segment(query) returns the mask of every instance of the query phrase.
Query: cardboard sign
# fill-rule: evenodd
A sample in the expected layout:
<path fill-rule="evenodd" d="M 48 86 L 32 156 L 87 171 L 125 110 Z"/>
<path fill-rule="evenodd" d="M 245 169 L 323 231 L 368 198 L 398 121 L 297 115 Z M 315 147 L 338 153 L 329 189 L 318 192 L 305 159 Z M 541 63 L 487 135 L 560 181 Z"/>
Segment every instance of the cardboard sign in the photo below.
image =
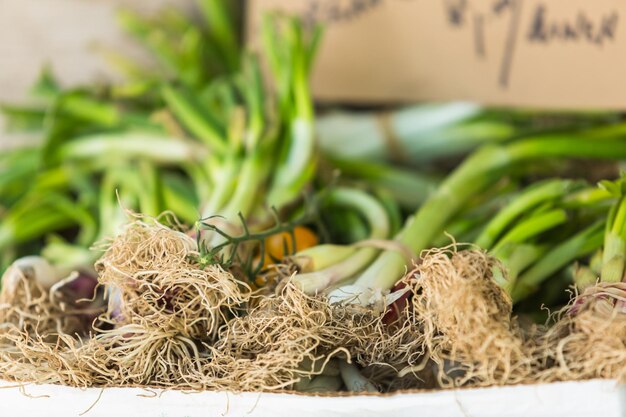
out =
<path fill-rule="evenodd" d="M 618 0 L 295 0 L 248 0 L 248 37 L 255 45 L 261 14 L 267 10 L 281 10 L 323 23 L 326 31 L 312 80 L 315 97 L 323 101 L 362 102 L 374 103 L 425 100 L 472 100 L 488 104 L 564 108 L 626 108 L 626 2 Z"/>

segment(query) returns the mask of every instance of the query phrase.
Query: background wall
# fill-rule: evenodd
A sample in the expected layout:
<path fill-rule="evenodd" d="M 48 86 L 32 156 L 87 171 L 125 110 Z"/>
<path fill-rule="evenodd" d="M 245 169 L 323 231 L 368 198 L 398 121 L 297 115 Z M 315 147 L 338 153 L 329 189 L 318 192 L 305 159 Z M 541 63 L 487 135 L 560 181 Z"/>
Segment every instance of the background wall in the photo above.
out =
<path fill-rule="evenodd" d="M 147 59 L 136 45 L 121 33 L 115 21 L 115 10 L 121 7 L 132 8 L 150 14 L 168 4 L 191 9 L 193 0 L 0 0 L 0 102 L 18 102 L 26 100 L 28 89 L 40 72 L 42 65 L 49 64 L 60 81 L 65 85 L 72 85 L 94 80 L 115 78 L 116 75 L 97 51 L 105 47 Z M 0 133 L 0 145 L 7 142 L 11 139 Z M 2 132 L 2 123 L 0 119 L 0 132 Z"/>

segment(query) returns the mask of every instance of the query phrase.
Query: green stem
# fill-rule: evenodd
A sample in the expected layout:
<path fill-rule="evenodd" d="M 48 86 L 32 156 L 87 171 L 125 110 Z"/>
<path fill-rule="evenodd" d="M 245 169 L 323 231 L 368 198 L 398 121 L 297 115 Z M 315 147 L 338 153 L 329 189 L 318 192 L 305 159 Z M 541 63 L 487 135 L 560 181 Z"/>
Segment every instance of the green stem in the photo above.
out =
<path fill-rule="evenodd" d="M 98 239 L 101 239 L 115 236 L 119 233 L 123 225 L 128 221 L 128 217 L 125 211 L 127 209 L 136 209 L 137 204 L 136 197 L 136 181 L 132 179 L 132 173 L 121 167 L 112 167 L 104 173 L 99 192 L 99 220 L 100 228 L 98 234 Z M 129 191 L 134 185 L 135 190 Z"/>
<path fill-rule="evenodd" d="M 12 217 L 5 217 L 0 225 L 0 252 L 4 251 L 11 247 L 24 243 L 32 239 L 37 238 L 53 231 L 61 230 L 74 224 L 74 220 L 70 218 L 64 213 L 58 212 L 51 210 L 34 210 L 27 213 L 18 220 Z"/>
<path fill-rule="evenodd" d="M 361 248 L 344 260 L 329 267 L 321 270 L 297 275 L 293 278 L 293 282 L 300 286 L 305 293 L 314 294 L 357 273 L 367 266 L 380 251 L 374 248 Z M 332 206 L 340 206 L 353 208 L 363 215 L 370 226 L 370 239 L 387 239 L 390 227 L 385 208 L 374 198 L 362 191 L 344 188 L 338 188 L 330 191 L 327 202 Z"/>
<path fill-rule="evenodd" d="M 496 253 L 504 246 L 508 244 L 519 244 L 531 238 L 566 222 L 567 220 L 567 213 L 561 209 L 556 209 L 543 213 L 537 214 L 527 219 L 522 221 L 514 227 L 493 247 L 492 252 Z"/>
<path fill-rule="evenodd" d="M 321 244 L 298 252 L 290 259 L 299 266 L 301 272 L 304 273 L 319 271 L 325 269 L 345 260 L 356 253 L 359 249 L 353 246 L 349 246 L 330 244 Z"/>
<path fill-rule="evenodd" d="M 186 223 L 192 224 L 200 218 L 200 214 L 198 211 L 198 199 L 193 188 L 192 182 L 177 173 L 165 173 L 163 177 L 162 190 L 164 207 L 170 209 Z"/>
<path fill-rule="evenodd" d="M 217 178 L 213 189 L 209 199 L 202 208 L 201 218 L 205 218 L 219 214 L 220 210 L 229 200 L 236 186 L 237 175 L 238 175 L 241 164 L 241 160 L 238 158 L 233 156 L 228 159 L 224 168 L 220 173 L 221 178 Z"/>
<path fill-rule="evenodd" d="M 234 18 L 230 15 L 229 5 L 236 3 L 226 0 L 200 0 L 198 4 L 207 23 L 208 29 L 214 40 L 229 70 L 234 72 L 239 66 L 239 53 L 240 49 L 237 34 L 234 23 Z"/>
<path fill-rule="evenodd" d="M 237 186 L 226 207 L 219 213 L 228 220 L 232 220 L 240 212 L 246 219 L 254 207 L 254 203 L 258 199 L 267 176 L 268 170 L 267 162 L 262 152 L 258 148 L 252 156 L 245 160 L 238 175 Z"/>
<path fill-rule="evenodd" d="M 103 103 L 76 93 L 69 93 L 59 97 L 56 104 L 55 110 L 65 114 L 69 114 L 77 118 L 95 123 L 104 127 L 113 127 L 121 121 L 121 116 L 118 110 L 114 105 L 107 103 Z"/>
<path fill-rule="evenodd" d="M 439 181 L 426 175 L 411 171 L 376 163 L 353 159 L 336 159 L 331 156 L 329 159 L 333 167 L 339 168 L 342 174 L 364 180 L 373 187 L 386 189 L 402 207 L 415 210 L 427 199 L 429 195 L 435 192 Z"/>
<path fill-rule="evenodd" d="M 229 148 L 223 169 L 216 171 L 220 177 L 215 179 L 215 187 L 209 200 L 203 210 L 203 218 L 215 215 L 221 215 L 229 221 L 234 221 L 235 217 L 241 213 L 246 216 L 259 192 L 258 188 L 262 184 L 264 176 L 263 172 L 262 149 L 259 145 L 252 150 L 250 155 L 246 155 L 243 140 L 245 135 L 244 128 L 244 116 L 243 111 L 235 111 L 232 115 L 229 133 Z"/>
<path fill-rule="evenodd" d="M 138 132 L 130 132 L 126 133 L 109 133 L 95 134 L 75 139 L 59 147 L 54 154 L 54 161 L 85 160 L 92 160 L 96 165 L 112 161 L 127 160 L 137 158 L 145 158 L 158 163 L 169 164 L 186 162 L 192 160 L 201 160 L 206 154 L 206 150 L 201 146 L 187 141 L 175 139 L 168 137 Z"/>
<path fill-rule="evenodd" d="M 571 181 L 557 179 L 544 182 L 535 186 L 525 190 L 495 216 L 489 223 L 475 242 L 479 246 L 487 250 L 491 248 L 499 237 L 510 224 L 518 217 L 543 203 L 563 196 L 570 190 L 572 183 Z"/>
<path fill-rule="evenodd" d="M 154 22 L 148 20 L 136 13 L 129 10 L 122 10 L 117 12 L 117 21 L 124 29 L 150 50 L 163 68 L 171 75 L 177 74 L 180 69 L 178 63 L 178 55 L 164 30 Z"/>
<path fill-rule="evenodd" d="M 593 130 L 579 135 L 552 135 L 533 137 L 505 146 L 490 146 L 480 149 L 469 157 L 443 182 L 435 194 L 430 197 L 419 210 L 415 216 L 409 219 L 402 232 L 397 236 L 397 240 L 417 254 L 428 246 L 444 229 L 449 220 L 474 196 L 490 187 L 520 163 L 541 159 L 557 157 L 577 157 L 615 159 L 626 158 L 626 141 L 619 138 L 610 139 L 602 138 L 606 132 Z M 356 283 L 364 287 L 388 289 L 403 275 L 406 263 L 404 257 L 394 251 L 384 251 L 376 260 L 359 278 Z"/>
<path fill-rule="evenodd" d="M 268 198 L 269 204 L 276 207 L 281 207 L 298 197 L 306 183 L 310 181 L 315 171 L 316 162 L 315 153 L 315 144 L 312 121 L 300 118 L 296 118 L 290 123 L 287 143 L 285 148 L 285 152 L 273 176 L 273 181 Z"/>
<path fill-rule="evenodd" d="M 190 132 L 204 142 L 214 152 L 223 156 L 227 149 L 227 145 L 224 140 L 224 133 L 210 115 L 202 109 L 202 105 L 192 98 L 191 94 L 186 94 L 167 85 L 162 87 L 162 94 L 164 99 L 173 113 L 183 124 Z"/>
<path fill-rule="evenodd" d="M 342 384 L 342 380 L 339 376 L 321 375 L 311 377 L 303 377 L 299 382 L 294 385 L 294 389 L 299 392 L 312 393 L 323 393 L 327 392 L 334 393 L 340 390 Z"/>
<path fill-rule="evenodd" d="M 355 365 L 342 360 L 339 365 L 342 379 L 347 389 L 352 392 L 371 392 L 378 393 L 379 391 L 368 379 L 363 376 Z"/>
<path fill-rule="evenodd" d="M 523 271 L 536 262 L 545 255 L 547 248 L 543 246 L 531 244 L 516 244 L 502 250 L 498 254 L 494 254 L 502 263 L 504 267 L 504 272 L 497 268 L 494 271 L 494 278 L 498 284 L 510 294 L 517 282 L 519 276 Z"/>
<path fill-rule="evenodd" d="M 517 301 L 526 297 L 533 292 L 538 285 L 544 280 L 579 257 L 584 256 L 591 253 L 602 245 L 604 223 L 600 221 L 595 223 L 556 247 L 550 251 L 544 256 L 527 271 L 520 276 L 512 292 L 513 301 Z"/>
<path fill-rule="evenodd" d="M 138 166 L 139 176 L 135 175 L 132 178 L 136 181 L 135 189 L 139 199 L 139 209 L 141 213 L 155 217 L 162 213 L 164 209 L 163 192 L 163 186 L 160 173 L 153 164 L 145 160 L 140 160 Z"/>
<path fill-rule="evenodd" d="M 263 31 L 265 35 L 267 53 L 274 78 L 277 82 L 281 109 L 286 125 L 281 151 L 268 198 L 270 205 L 280 207 L 296 199 L 306 184 L 311 180 L 315 173 L 316 155 L 314 132 L 314 111 L 308 83 L 312 58 L 319 41 L 319 30 L 315 28 L 312 34 L 304 30 L 303 24 L 294 18 L 280 20 L 275 16 L 264 21 Z M 279 37 L 277 30 L 282 29 Z"/>
<path fill-rule="evenodd" d="M 626 198 L 624 195 L 624 177 L 613 183 L 611 188 L 613 195 L 617 196 L 618 200 L 614 203 L 609 212 L 608 218 L 605 230 L 604 244 L 601 271 L 600 277 L 602 282 L 619 282 L 623 280 L 626 260 Z M 603 182 L 599 184 L 605 188 L 611 183 Z"/>

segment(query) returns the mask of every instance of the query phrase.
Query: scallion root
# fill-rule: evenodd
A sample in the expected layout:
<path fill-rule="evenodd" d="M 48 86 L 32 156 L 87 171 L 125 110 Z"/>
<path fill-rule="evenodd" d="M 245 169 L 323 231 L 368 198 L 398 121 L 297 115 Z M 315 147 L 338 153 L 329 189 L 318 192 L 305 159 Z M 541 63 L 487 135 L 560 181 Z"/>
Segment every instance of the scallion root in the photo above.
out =
<path fill-rule="evenodd" d="M 3 339 L 7 334 L 36 336 L 45 340 L 54 342 L 59 334 L 66 334 L 85 333 L 89 328 L 90 322 L 88 317 L 99 314 L 97 309 L 90 312 L 77 302 L 80 300 L 68 299 L 62 291 L 62 287 L 54 286 L 49 289 L 44 288 L 39 280 L 29 274 L 30 269 L 13 265 L 8 269 L 3 277 L 3 281 L 11 285 L 4 285 L 0 293 L 0 344 L 4 343 Z"/>
<path fill-rule="evenodd" d="M 214 377 L 224 375 L 242 390 L 273 390 L 292 386 L 301 379 L 323 373 L 325 363 L 342 350 L 336 349 L 339 338 L 344 337 L 328 328 L 331 321 L 331 308 L 324 298 L 309 296 L 305 294 L 293 284 L 289 282 L 282 286 L 278 294 L 261 298 L 255 308 L 248 312 L 246 316 L 233 318 L 224 328 L 218 343 L 214 347 L 212 360 L 209 371 Z"/>
<path fill-rule="evenodd" d="M 523 334 L 515 319 L 511 317 L 512 304 L 509 296 L 493 279 L 492 269 L 497 265 L 497 261 L 482 251 L 474 250 L 459 250 L 454 246 L 425 252 L 419 265 L 403 281 L 412 288 L 412 303 L 417 323 L 423 334 L 423 341 L 427 354 L 436 366 L 438 384 L 443 387 L 500 385 L 528 382 L 534 368 L 534 342 Z M 405 375 L 415 369 L 420 371 L 423 367 L 406 367 L 400 374 Z"/>
<path fill-rule="evenodd" d="M 47 308 L 48 295 L 25 279 L 21 292 L 12 291 L 15 307 L 3 309 L 4 321 L 14 328 L 2 349 L 0 360 L 0 376 L 35 382 L 60 382 L 75 386 L 127 386 L 136 385 L 200 389 L 204 387 L 205 378 L 201 371 L 210 360 L 210 348 L 217 340 L 220 328 L 245 305 L 250 295 L 249 288 L 217 265 L 200 266 L 195 262 L 197 253 L 195 241 L 183 233 L 163 225 L 154 219 L 144 218 L 129 224 L 119 236 L 112 240 L 96 266 L 99 273 L 99 283 L 109 291 L 109 307 L 106 313 L 101 314 L 90 334 L 81 339 L 64 321 L 68 316 L 60 309 Z M 32 318 L 33 324 L 26 326 L 23 318 Z M 57 340 L 51 340 L 46 336 L 53 333 L 52 328 Z M 72 380 L 72 372 L 79 376 Z"/>
<path fill-rule="evenodd" d="M 216 338 L 219 327 L 248 300 L 250 292 L 248 287 L 217 265 L 211 265 L 201 268 L 193 258 L 198 254 L 195 240 L 184 233 L 165 226 L 156 221 L 142 220 L 129 224 L 123 233 L 114 239 L 102 258 L 96 264 L 101 284 L 117 292 L 117 299 L 109 303 L 110 320 L 116 325 L 134 324 L 138 321 L 167 332 L 175 330 L 184 336 L 202 341 L 211 341 Z"/>
<path fill-rule="evenodd" d="M 540 375 L 541 379 L 549 381 L 560 380 L 581 380 L 593 378 L 606 378 L 626 382 L 626 289 L 626 283 L 600 283 L 587 288 L 580 294 L 576 294 L 567 306 L 556 315 L 557 320 L 544 337 L 544 346 L 547 369 Z"/>

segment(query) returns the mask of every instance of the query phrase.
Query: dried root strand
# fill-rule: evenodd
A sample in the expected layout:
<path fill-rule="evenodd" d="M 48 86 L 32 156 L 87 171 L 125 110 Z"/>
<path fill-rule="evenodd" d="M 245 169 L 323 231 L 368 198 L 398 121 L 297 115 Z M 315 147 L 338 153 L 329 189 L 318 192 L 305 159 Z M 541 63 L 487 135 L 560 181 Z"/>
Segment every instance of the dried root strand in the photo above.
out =
<path fill-rule="evenodd" d="M 40 336 L 35 336 L 16 330 L 4 334 L 4 342 L 0 347 L 0 378 L 7 380 L 22 382 L 51 383 L 83 388 L 93 386 L 93 374 L 87 369 L 82 367 L 83 362 L 91 360 L 89 356 L 85 356 L 79 339 L 74 336 L 64 334 L 58 335 L 55 342 L 51 342 Z"/>
<path fill-rule="evenodd" d="M 497 261 L 480 251 L 445 248 L 424 252 L 420 263 L 402 281 L 412 295 L 391 323 L 375 310 L 351 305 L 330 305 L 324 296 L 307 296 L 287 279 L 274 294 L 252 294 L 249 288 L 215 264 L 202 268 L 194 260 L 198 254 L 195 240 L 186 235 L 147 218 L 129 224 L 122 234 L 111 241 L 98 265 L 100 285 L 112 290 L 108 313 L 102 315 L 90 334 L 76 334 L 84 326 L 59 294 L 51 294 L 24 277 L 10 292 L 0 292 L 0 377 L 20 381 L 58 383 L 77 387 L 100 386 L 134 386 L 241 391 L 271 391 L 294 388 L 299 381 L 328 372 L 328 364 L 338 357 L 359 364 L 363 375 L 384 391 L 399 389 L 510 384 L 540 380 L 579 379 L 596 377 L 626 379 L 626 284 L 600 284 L 575 297 L 554 326 L 539 338 L 536 333 L 524 333 L 511 314 L 511 300 L 492 278 Z"/>
<path fill-rule="evenodd" d="M 74 303 L 66 302 L 62 294 L 53 287 L 50 291 L 44 289 L 34 278 L 25 276 L 21 270 L 12 266 L 6 273 L 12 275 L 12 286 L 4 286 L 0 292 L 0 344 L 4 343 L 3 339 L 7 333 L 14 335 L 24 333 L 54 342 L 59 334 L 65 334 L 84 333 L 89 327 L 89 321 L 85 316 L 85 311 L 75 307 Z"/>
<path fill-rule="evenodd" d="M 384 392 L 397 389 L 426 388 L 433 387 L 431 368 L 424 365 L 429 360 L 425 355 L 423 335 L 411 303 L 397 312 L 397 317 L 392 321 L 387 320 L 386 311 L 379 315 L 370 309 L 353 306 L 344 306 L 340 308 L 333 308 L 332 320 L 336 329 L 343 329 L 340 333 L 346 336 L 339 342 L 349 351 L 354 361 L 362 367 L 364 375 Z M 415 371 L 405 376 L 398 376 L 399 371 L 410 366 Z"/>
<path fill-rule="evenodd" d="M 111 244 L 96 266 L 100 274 L 100 283 L 117 290 L 119 299 L 115 309 L 110 308 L 108 320 L 114 326 L 112 330 L 101 330 L 88 344 L 97 367 L 94 371 L 97 385 L 147 385 L 165 387 L 203 388 L 207 382 L 202 370 L 209 367 L 211 346 L 217 342 L 220 328 L 250 300 L 250 290 L 248 286 L 236 280 L 231 273 L 216 265 L 201 267 L 194 261 L 198 254 L 195 240 L 183 233 L 147 219 L 131 223 Z"/>
<path fill-rule="evenodd" d="M 588 288 L 581 294 L 574 294 L 569 304 L 556 315 L 556 322 L 548 331 L 543 339 L 543 347 L 545 354 L 546 370 L 540 374 L 540 378 L 547 381 L 562 380 L 580 380 L 592 378 L 607 378 L 626 382 L 626 283 L 600 283 Z"/>
<path fill-rule="evenodd" d="M 243 317 L 236 317 L 225 326 L 218 342 L 213 349 L 210 373 L 214 377 L 222 375 L 231 380 L 231 386 L 236 382 L 239 390 L 273 390 L 291 386 L 302 377 L 318 373 L 311 364 L 320 364 L 333 354 L 336 338 L 333 332 L 326 329 L 330 321 L 330 308 L 324 298 L 307 296 L 288 282 L 277 295 L 261 298 L 256 307 Z"/>
<path fill-rule="evenodd" d="M 175 330 L 166 332 L 145 322 L 141 324 L 129 324 L 107 331 L 103 331 L 87 341 L 80 351 L 85 358 L 80 365 L 91 373 L 93 384 L 99 386 L 133 386 L 178 387 L 190 389 L 202 389 L 200 370 L 207 358 L 201 354 L 199 344 L 195 341 L 185 337 Z"/>
<path fill-rule="evenodd" d="M 412 302 L 416 323 L 423 333 L 423 342 L 427 353 L 436 366 L 439 385 L 443 387 L 500 385 L 509 383 L 513 384 L 528 381 L 534 368 L 533 344 L 530 339 L 525 339 L 517 323 L 511 316 L 512 305 L 510 297 L 493 279 L 492 271 L 497 264 L 496 260 L 485 253 L 477 250 L 458 250 L 453 246 L 429 251 L 422 254 L 422 261 L 405 279 L 405 283 L 412 288 Z M 413 368 L 407 368 L 401 374 L 409 373 Z"/>
<path fill-rule="evenodd" d="M 131 323 L 136 319 L 144 320 L 154 327 L 166 333 L 174 329 L 186 337 L 206 341 L 215 340 L 219 327 L 249 299 L 250 289 L 216 264 L 201 268 L 192 259 L 198 254 L 195 240 L 185 234 L 162 225 L 155 221 L 143 220 L 129 224 L 123 233 L 113 240 L 103 256 L 96 265 L 98 271 L 100 283 L 117 291 L 117 305 L 109 311 L 118 325 Z"/>
<path fill-rule="evenodd" d="M 81 340 L 64 321 L 72 316 L 55 304 L 47 303 L 51 298 L 39 288 L 24 284 L 14 300 L 6 300 L 0 312 L 4 326 L 0 348 L 0 376 L 10 376 L 21 381 L 61 383 L 73 386 L 131 386 L 135 385 L 200 389 L 206 387 L 207 379 L 203 371 L 210 359 L 208 352 L 216 341 L 220 328 L 249 301 L 250 289 L 216 264 L 201 268 L 191 259 L 197 254 L 195 241 L 185 234 L 162 225 L 155 220 L 146 218 L 129 224 L 121 235 L 112 240 L 98 264 L 100 284 L 111 290 L 109 311 L 102 315 L 90 335 Z"/>
<path fill-rule="evenodd" d="M 73 386 L 84 387 L 90 385 L 90 376 L 79 369 L 77 351 L 80 344 L 80 337 L 87 334 L 93 320 L 102 310 L 100 305 L 84 302 L 73 295 L 69 298 L 64 285 L 71 283 L 77 276 L 72 275 L 54 285 L 47 291 L 34 276 L 30 276 L 20 268 L 11 265 L 5 276 L 10 276 L 10 285 L 5 285 L 0 292 L 0 378 L 9 380 L 60 383 Z"/>
<path fill-rule="evenodd" d="M 246 316 L 233 319 L 224 329 L 219 342 L 214 348 L 213 360 L 210 365 L 212 375 L 227 375 L 239 382 L 238 389 L 251 390 L 273 390 L 281 388 L 290 388 L 302 378 L 310 377 L 325 372 L 324 364 L 337 356 L 354 362 L 364 368 L 364 374 L 383 391 L 390 388 L 400 366 L 417 363 L 423 360 L 423 349 L 419 334 L 409 319 L 408 309 L 402 318 L 392 325 L 385 324 L 382 315 L 368 308 L 352 305 L 330 305 L 325 295 L 308 296 L 288 280 L 279 286 L 279 293 L 272 296 L 259 297 L 256 306 Z M 425 387 L 424 378 L 411 376 L 401 380 L 404 387 Z"/>

